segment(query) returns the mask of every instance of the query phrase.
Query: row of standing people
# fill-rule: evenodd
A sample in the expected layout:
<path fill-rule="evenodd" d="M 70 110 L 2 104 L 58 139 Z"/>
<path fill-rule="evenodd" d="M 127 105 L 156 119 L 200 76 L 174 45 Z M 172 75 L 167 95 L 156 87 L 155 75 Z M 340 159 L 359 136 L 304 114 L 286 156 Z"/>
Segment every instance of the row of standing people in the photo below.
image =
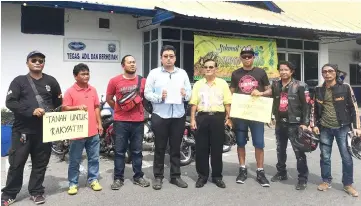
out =
<path fill-rule="evenodd" d="M 141 98 L 145 97 L 153 105 L 152 128 L 155 134 L 155 149 L 153 170 L 154 176 L 153 189 L 161 189 L 164 176 L 164 156 L 169 139 L 170 153 L 170 183 L 186 189 L 189 185 L 181 179 L 180 164 L 180 145 L 184 127 L 185 117 L 184 102 L 188 100 L 191 107 L 191 127 L 196 130 L 196 169 L 199 177 L 196 183 L 197 189 L 207 183 L 209 175 L 209 151 L 211 154 L 212 180 L 219 188 L 227 187 L 222 179 L 222 148 L 224 140 L 224 125 L 232 126 L 237 136 L 237 150 L 240 167 L 236 182 L 243 184 L 247 178 L 245 151 L 249 128 L 251 132 L 257 164 L 257 181 L 264 187 L 271 186 L 263 170 L 264 155 L 264 123 L 240 119 L 231 119 L 229 115 L 232 93 L 238 93 L 259 96 L 271 96 L 275 99 L 273 110 L 276 119 L 277 159 L 277 173 L 271 181 L 287 180 L 286 163 L 286 151 L 288 139 L 292 140 L 297 135 L 297 128 L 308 129 L 310 125 L 308 88 L 306 84 L 291 78 L 296 68 L 289 62 L 280 63 L 278 67 L 281 79 L 271 85 L 264 70 L 253 66 L 255 54 L 251 46 L 243 47 L 240 56 L 243 66 L 232 73 L 230 90 L 226 81 L 216 77 L 217 63 L 213 60 L 206 60 L 203 67 L 204 79 L 196 82 L 192 90 L 187 73 L 182 69 L 175 67 L 176 51 L 174 47 L 165 45 L 161 50 L 161 67 L 152 70 L 146 80 L 136 76 L 136 63 L 134 57 L 130 55 L 124 56 L 121 63 L 125 72 L 109 80 L 106 98 L 109 105 L 115 110 L 114 115 L 115 140 L 114 179 L 111 189 L 118 190 L 124 185 L 124 159 L 129 140 L 133 164 L 133 183 L 145 187 L 150 186 L 150 182 L 143 177 L 142 166 L 142 143 L 144 111 Z M 42 72 L 45 64 L 45 55 L 35 50 L 28 55 L 26 61 L 29 68 L 29 74 L 16 77 L 11 83 L 7 94 L 6 105 L 15 115 L 9 161 L 10 165 L 6 185 L 2 190 L 2 205 L 13 203 L 22 186 L 22 178 L 25 163 L 30 153 L 32 160 L 32 171 L 29 183 L 29 192 L 33 201 L 37 204 L 45 203 L 43 182 L 51 151 L 51 143 L 42 143 L 42 115 L 61 105 L 64 111 L 87 110 L 89 117 L 89 137 L 72 140 L 70 146 L 68 176 L 69 184 L 68 194 L 76 194 L 78 189 L 79 168 L 84 147 L 88 157 L 88 183 L 93 190 L 98 191 L 103 187 L 98 183 L 99 169 L 99 133 L 103 132 L 100 115 L 98 94 L 95 88 L 88 84 L 90 75 L 88 66 L 80 63 L 74 67 L 73 73 L 76 83 L 66 91 L 63 99 L 59 84 L 55 78 Z M 330 156 L 333 137 L 336 137 L 343 161 L 343 181 L 345 191 L 354 196 L 358 195 L 353 186 L 353 173 L 352 158 L 347 152 L 344 135 L 352 128 L 359 128 L 352 90 L 348 85 L 336 81 L 337 68 L 333 65 L 325 65 L 321 70 L 326 83 L 316 88 L 315 103 L 315 124 L 313 130 L 321 135 L 321 174 L 323 183 L 319 185 L 318 190 L 327 190 L 331 185 Z M 299 180 L 295 189 L 305 189 L 307 184 L 308 168 L 305 154 L 293 147 L 296 155 Z M 172 92 L 179 92 L 182 99 L 181 104 L 165 104 L 167 97 Z M 123 101 L 125 96 L 135 90 L 139 91 L 133 101 Z M 173 85 L 181 85 L 180 91 L 166 90 Z M 332 95 L 340 95 L 339 102 L 333 104 Z M 361 130 L 354 130 L 359 136 Z"/>

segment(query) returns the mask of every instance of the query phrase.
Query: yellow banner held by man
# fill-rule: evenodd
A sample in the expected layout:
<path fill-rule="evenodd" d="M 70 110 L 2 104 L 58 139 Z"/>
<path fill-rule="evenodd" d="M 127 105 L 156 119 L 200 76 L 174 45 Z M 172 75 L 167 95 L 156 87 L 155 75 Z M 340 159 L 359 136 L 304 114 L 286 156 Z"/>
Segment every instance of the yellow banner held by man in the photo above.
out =
<path fill-rule="evenodd" d="M 202 68 L 204 61 L 208 59 L 215 60 L 218 64 L 218 69 L 216 73 L 217 76 L 226 80 L 226 81 L 230 81 L 232 72 L 243 66 L 240 58 L 240 54 L 242 47 L 250 45 L 254 49 L 255 55 L 254 66 L 265 70 L 269 79 L 279 78 L 279 74 L 277 70 L 277 66 L 278 62 L 276 41 L 272 39 L 252 38 L 233 38 L 209 36 L 194 35 L 194 79 L 198 80 L 203 77 Z"/>
<path fill-rule="evenodd" d="M 46 113 L 43 117 L 43 142 L 50 142 L 69 139 L 88 137 L 88 112 L 82 111 L 68 111 L 66 112 L 54 112 Z"/>
<path fill-rule="evenodd" d="M 238 94 L 234 93 L 232 97 L 232 102 L 231 106 L 230 117 L 234 118 L 238 118 L 248 120 L 256 121 L 260 122 L 269 123 L 271 122 L 272 108 L 273 104 L 273 100 L 272 98 L 264 97 L 257 97 L 249 95 L 242 94 Z"/>

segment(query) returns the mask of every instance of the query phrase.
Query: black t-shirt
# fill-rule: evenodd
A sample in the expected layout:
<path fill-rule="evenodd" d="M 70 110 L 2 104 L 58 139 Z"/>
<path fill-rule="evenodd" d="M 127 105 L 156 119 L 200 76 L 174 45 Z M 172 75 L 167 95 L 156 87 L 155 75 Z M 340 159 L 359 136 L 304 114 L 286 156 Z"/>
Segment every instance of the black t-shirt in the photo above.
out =
<path fill-rule="evenodd" d="M 28 134 L 39 134 L 42 130 L 42 117 L 37 117 L 33 115 L 34 110 L 39 107 L 38 103 L 35 97 L 35 94 L 28 80 L 26 75 L 20 75 L 13 80 L 10 85 L 9 89 L 7 93 L 6 102 L 6 107 L 11 110 L 14 114 L 15 120 L 14 119 L 13 129 L 14 131 L 23 133 Z M 32 79 L 36 88 L 38 91 L 39 95 L 43 98 L 44 102 L 45 110 L 54 109 L 62 104 L 62 100 L 61 95 L 61 90 L 57 80 L 53 77 L 44 73 L 42 77 L 38 80 Z"/>
<path fill-rule="evenodd" d="M 251 70 L 245 70 L 242 68 L 236 70 L 232 73 L 231 82 L 231 88 L 236 88 L 235 93 L 244 94 L 251 94 L 254 89 L 256 89 L 261 92 L 265 92 L 265 87 L 270 85 L 267 74 L 264 70 L 260 68 L 255 67 Z"/>
<path fill-rule="evenodd" d="M 278 110 L 279 112 L 279 116 L 280 118 L 284 118 L 288 119 L 288 88 L 289 83 L 284 87 L 283 88 L 282 81 L 279 85 L 281 91 L 279 101 L 280 101 Z"/>

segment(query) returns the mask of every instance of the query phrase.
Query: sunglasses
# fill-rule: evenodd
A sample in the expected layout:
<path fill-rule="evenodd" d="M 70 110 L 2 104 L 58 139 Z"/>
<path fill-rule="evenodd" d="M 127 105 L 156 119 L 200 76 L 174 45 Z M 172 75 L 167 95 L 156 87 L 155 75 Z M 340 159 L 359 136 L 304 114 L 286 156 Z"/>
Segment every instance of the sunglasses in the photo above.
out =
<path fill-rule="evenodd" d="M 216 68 L 213 66 L 210 66 L 206 67 L 208 66 L 203 66 L 204 69 L 209 69 L 207 68 L 212 69 Z"/>
<path fill-rule="evenodd" d="M 325 74 L 330 73 L 330 74 L 336 71 L 332 70 L 324 70 L 323 69 L 322 74 Z"/>
<path fill-rule="evenodd" d="M 44 60 L 42 59 L 31 59 L 31 63 L 34 63 L 39 62 L 39 64 L 43 64 L 44 62 Z"/>
<path fill-rule="evenodd" d="M 252 59 L 253 57 L 253 55 L 241 55 L 241 58 L 244 59 Z"/>
<path fill-rule="evenodd" d="M 169 55 L 164 55 L 163 58 L 168 59 L 168 58 L 172 59 L 176 56 L 171 55 L 167 56 Z"/>

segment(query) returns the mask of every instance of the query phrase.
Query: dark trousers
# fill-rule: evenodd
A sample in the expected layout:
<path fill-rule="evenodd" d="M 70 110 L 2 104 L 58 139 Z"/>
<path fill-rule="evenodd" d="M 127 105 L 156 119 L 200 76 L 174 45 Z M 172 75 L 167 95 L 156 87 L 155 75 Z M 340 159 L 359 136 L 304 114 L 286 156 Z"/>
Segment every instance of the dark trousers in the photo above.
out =
<path fill-rule="evenodd" d="M 12 136 L 12 143 L 8 158 L 10 166 L 8 172 L 7 178 L 6 185 L 2 190 L 2 194 L 1 199 L 15 198 L 20 191 L 22 187 L 23 183 L 23 177 L 24 167 L 30 153 L 32 164 L 32 169 L 30 178 L 28 186 L 29 193 L 33 196 L 40 195 L 44 194 L 44 190 L 43 183 L 47 166 L 48 165 L 51 153 L 51 143 L 43 143 L 42 134 L 32 135 L 26 135 L 26 142 L 24 143 L 20 141 L 21 133 L 13 131 Z"/>
<path fill-rule="evenodd" d="M 151 123 L 152 129 L 155 135 L 155 145 L 154 162 L 153 169 L 154 177 L 164 179 L 164 159 L 168 141 L 169 139 L 170 153 L 170 177 L 175 178 L 180 177 L 181 173 L 180 168 L 180 146 L 185 127 L 185 116 L 178 118 L 174 118 L 164 119 L 157 115 L 153 113 L 151 119 Z"/>
<path fill-rule="evenodd" d="M 199 177 L 204 179 L 208 179 L 209 175 L 209 152 L 211 155 L 212 179 L 222 179 L 222 173 L 223 165 L 222 161 L 223 145 L 225 137 L 225 125 L 224 127 L 225 113 L 217 113 L 213 115 L 203 114 L 198 114 L 196 121 L 197 123 L 197 131 L 195 136 L 196 142 L 196 169 Z"/>
<path fill-rule="evenodd" d="M 279 173 L 287 174 L 286 167 L 287 154 L 286 152 L 288 143 L 288 139 L 289 139 L 293 148 L 293 150 L 295 154 L 297 162 L 297 169 L 299 174 L 297 179 L 307 181 L 308 179 L 308 175 L 309 171 L 308 169 L 306 156 L 304 152 L 298 151 L 298 149 L 294 147 L 292 143 L 295 137 L 296 138 L 298 134 L 298 132 L 299 124 L 291 124 L 284 122 L 277 122 L 276 127 L 277 154 L 278 162 L 276 166 Z"/>
<path fill-rule="evenodd" d="M 125 157 L 125 153 L 126 153 L 129 147 L 129 141 L 130 143 L 130 149 L 132 161 L 133 171 L 134 173 L 133 178 L 138 179 L 144 176 L 144 174 L 142 171 L 142 161 L 143 157 L 142 152 L 143 148 L 144 122 L 128 122 L 114 121 L 115 137 L 115 147 L 114 170 L 114 180 L 119 179 L 124 180 Z"/>

